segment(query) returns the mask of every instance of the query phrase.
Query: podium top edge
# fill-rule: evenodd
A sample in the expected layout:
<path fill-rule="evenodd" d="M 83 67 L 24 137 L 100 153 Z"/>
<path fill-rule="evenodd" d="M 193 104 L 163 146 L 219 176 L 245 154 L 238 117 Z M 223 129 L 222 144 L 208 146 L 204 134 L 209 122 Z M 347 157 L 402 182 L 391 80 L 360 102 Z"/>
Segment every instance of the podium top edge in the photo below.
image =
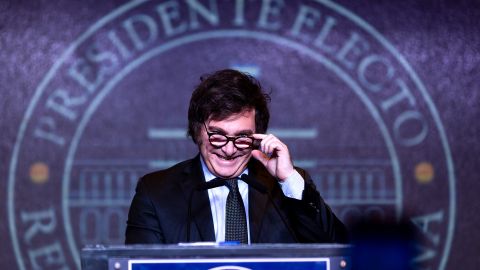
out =
<path fill-rule="evenodd" d="M 129 250 L 133 249 L 138 250 L 161 250 L 170 249 L 168 250 L 177 249 L 248 249 L 348 249 L 352 247 L 351 245 L 347 244 L 296 244 L 261 244 L 239 245 L 223 245 L 213 243 L 213 244 L 202 245 L 166 244 L 146 244 L 124 245 L 104 245 L 100 244 L 92 245 L 87 245 L 82 248 L 82 251 L 119 250 Z"/>

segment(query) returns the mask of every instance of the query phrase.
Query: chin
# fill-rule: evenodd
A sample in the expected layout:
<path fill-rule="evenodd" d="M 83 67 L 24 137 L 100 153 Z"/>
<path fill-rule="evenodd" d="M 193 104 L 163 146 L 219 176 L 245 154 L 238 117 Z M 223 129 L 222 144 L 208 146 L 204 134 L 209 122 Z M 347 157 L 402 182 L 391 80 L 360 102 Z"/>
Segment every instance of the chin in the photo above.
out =
<path fill-rule="evenodd" d="M 230 177 L 234 177 L 241 173 L 246 167 L 246 166 L 248 159 L 245 159 L 245 157 L 240 157 L 236 158 L 239 160 L 224 160 L 217 158 L 219 157 L 214 157 L 215 160 L 211 163 L 213 167 L 214 171 L 219 177 L 223 177 L 227 178 Z"/>
<path fill-rule="evenodd" d="M 232 177 L 234 177 L 241 173 L 243 170 L 244 169 L 239 167 L 241 166 L 238 166 L 234 168 L 228 168 L 222 167 L 217 165 L 216 167 L 215 165 L 216 170 L 214 170 L 219 177 L 227 178 Z"/>

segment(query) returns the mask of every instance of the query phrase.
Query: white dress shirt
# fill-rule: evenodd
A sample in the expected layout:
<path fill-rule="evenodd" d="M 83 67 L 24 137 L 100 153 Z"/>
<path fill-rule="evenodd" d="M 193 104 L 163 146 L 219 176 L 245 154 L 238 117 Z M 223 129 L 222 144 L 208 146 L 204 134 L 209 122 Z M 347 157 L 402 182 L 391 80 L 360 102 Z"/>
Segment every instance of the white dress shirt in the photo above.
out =
<path fill-rule="evenodd" d="M 226 201 L 229 191 L 229 189 L 225 186 L 222 186 L 210 189 L 209 188 L 208 192 L 213 220 L 214 229 L 216 242 L 225 242 L 225 229 L 226 207 Z M 301 199 L 304 188 L 304 181 L 300 174 L 295 170 L 289 177 L 280 183 L 283 193 L 288 197 L 296 199 Z M 248 239 L 248 243 L 251 243 L 249 224 L 249 216 L 248 185 L 239 178 L 238 186 L 244 205 L 247 219 Z M 217 178 L 208 169 L 202 157 L 201 158 L 201 163 L 205 179 L 207 182 Z M 239 175 L 248 174 L 248 167 Z"/>

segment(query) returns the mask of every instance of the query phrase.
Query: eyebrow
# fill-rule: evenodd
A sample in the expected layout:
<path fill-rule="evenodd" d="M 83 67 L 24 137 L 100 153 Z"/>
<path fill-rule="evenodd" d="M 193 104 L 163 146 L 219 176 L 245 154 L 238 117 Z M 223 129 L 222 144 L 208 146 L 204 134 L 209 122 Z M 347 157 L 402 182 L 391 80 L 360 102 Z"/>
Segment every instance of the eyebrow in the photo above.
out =
<path fill-rule="evenodd" d="M 210 132 L 224 133 L 222 134 L 227 135 L 227 132 L 221 128 L 213 126 L 207 126 Z M 244 129 L 246 130 L 241 130 L 236 132 L 233 136 L 246 135 L 251 135 L 255 132 L 249 129 Z"/>

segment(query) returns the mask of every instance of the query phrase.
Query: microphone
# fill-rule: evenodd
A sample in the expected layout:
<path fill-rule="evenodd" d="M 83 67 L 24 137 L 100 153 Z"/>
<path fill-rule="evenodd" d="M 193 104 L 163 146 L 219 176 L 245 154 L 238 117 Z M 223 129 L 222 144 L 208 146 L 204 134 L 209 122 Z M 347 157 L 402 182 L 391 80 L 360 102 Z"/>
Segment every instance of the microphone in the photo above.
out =
<path fill-rule="evenodd" d="M 244 174 L 241 176 L 241 180 L 242 180 L 250 186 L 251 186 L 258 191 L 263 194 L 267 194 L 267 188 L 262 184 L 252 177 L 246 174 Z"/>
<path fill-rule="evenodd" d="M 217 187 L 225 185 L 225 183 L 226 179 L 220 178 L 216 178 L 210 181 L 201 183 L 196 186 L 195 191 L 202 191 Z"/>
<path fill-rule="evenodd" d="M 278 206 L 273 199 L 270 192 L 268 192 L 267 188 L 263 184 L 259 182 L 254 178 L 253 177 L 246 174 L 242 174 L 241 178 L 244 182 L 258 191 L 263 194 L 267 194 L 269 200 L 272 204 L 273 205 L 276 212 L 279 216 L 281 218 L 282 222 L 285 226 L 291 235 L 294 240 L 298 243 L 299 243 L 299 241 L 295 234 L 294 230 L 291 227 L 287 222 L 285 218 L 280 211 Z"/>
<path fill-rule="evenodd" d="M 194 189 L 193 188 L 189 196 L 188 202 L 187 223 L 186 232 L 186 236 L 187 242 L 190 242 L 190 228 L 192 216 L 191 213 L 192 202 L 193 196 L 196 191 L 203 191 L 221 186 L 225 185 L 225 183 L 226 179 L 218 178 L 216 178 L 210 181 L 198 184 Z"/>

